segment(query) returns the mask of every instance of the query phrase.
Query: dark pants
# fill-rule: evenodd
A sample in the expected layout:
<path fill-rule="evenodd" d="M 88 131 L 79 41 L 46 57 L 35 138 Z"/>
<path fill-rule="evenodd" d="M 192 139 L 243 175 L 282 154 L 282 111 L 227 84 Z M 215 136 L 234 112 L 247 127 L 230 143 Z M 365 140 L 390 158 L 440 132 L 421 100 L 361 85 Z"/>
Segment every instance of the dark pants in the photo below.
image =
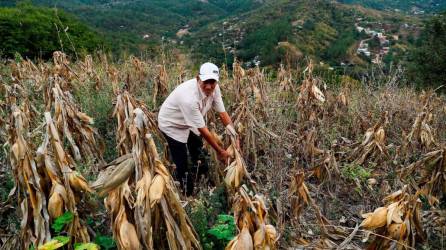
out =
<path fill-rule="evenodd" d="M 182 190 L 189 196 L 193 194 L 194 183 L 198 182 L 200 177 L 208 172 L 208 166 L 206 160 L 206 156 L 207 154 L 203 147 L 203 143 L 201 137 L 196 135 L 192 132 L 190 132 L 187 143 L 183 143 L 176 140 L 170 137 L 163 133 L 163 134 L 167 141 L 170 150 L 171 160 L 176 164 L 176 170 L 175 179 L 180 182 Z M 192 167 L 189 167 L 188 158 L 188 151 L 191 159 Z"/>

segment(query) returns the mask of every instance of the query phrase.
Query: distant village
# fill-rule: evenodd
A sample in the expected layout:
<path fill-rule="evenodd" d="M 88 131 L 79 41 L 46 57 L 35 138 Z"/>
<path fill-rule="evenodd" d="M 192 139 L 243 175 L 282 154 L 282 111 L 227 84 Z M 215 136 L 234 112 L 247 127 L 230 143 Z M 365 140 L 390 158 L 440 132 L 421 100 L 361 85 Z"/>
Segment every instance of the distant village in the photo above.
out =
<path fill-rule="evenodd" d="M 391 41 L 398 41 L 400 37 L 396 34 L 387 34 L 384 28 L 375 29 L 368 27 L 364 26 L 370 26 L 370 22 L 364 22 L 362 18 L 357 18 L 355 25 L 356 30 L 360 33 L 365 33 L 368 37 L 368 38 L 361 40 L 357 49 L 357 54 L 370 58 L 373 64 L 378 64 L 382 63 L 383 58 L 389 53 L 391 45 Z M 370 45 L 371 40 L 379 40 L 379 48 L 370 49 Z M 409 24 L 404 24 L 405 28 L 409 28 Z"/>

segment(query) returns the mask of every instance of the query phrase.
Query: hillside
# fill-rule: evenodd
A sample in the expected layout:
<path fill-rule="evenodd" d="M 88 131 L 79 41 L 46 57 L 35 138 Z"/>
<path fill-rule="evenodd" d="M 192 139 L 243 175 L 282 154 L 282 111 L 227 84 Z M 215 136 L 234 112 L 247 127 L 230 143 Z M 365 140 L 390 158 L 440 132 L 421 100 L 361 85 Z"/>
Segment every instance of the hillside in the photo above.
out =
<path fill-rule="evenodd" d="M 160 43 L 163 37 L 175 38 L 177 32 L 181 29 L 186 33 L 190 32 L 211 22 L 252 9 L 262 5 L 263 0 L 212 0 L 206 1 L 194 0 L 190 1 L 172 0 L 155 0 L 147 1 L 143 0 L 129 1 L 107 0 L 71 0 L 63 1 L 41 0 L 33 0 L 32 3 L 36 5 L 61 8 L 77 16 L 82 20 L 94 28 L 107 34 L 107 39 L 111 41 L 117 51 L 124 49 L 129 49 L 135 51 L 148 49 Z M 0 0 L 0 5 L 7 6 L 13 5 L 14 1 L 4 0 Z"/>
<path fill-rule="evenodd" d="M 438 12 L 446 10 L 446 0 L 337 0 L 342 3 L 355 4 L 360 4 L 364 6 L 381 10 L 386 10 L 401 11 L 418 15 L 420 15 L 431 12 Z"/>
<path fill-rule="evenodd" d="M 401 57 L 409 46 L 408 42 L 417 31 L 417 20 L 403 15 L 371 9 L 357 5 L 348 5 L 326 0 L 311 1 L 307 0 L 294 1 L 284 0 L 275 1 L 263 0 L 246 0 L 238 1 L 228 0 L 190 1 L 168 0 L 142 1 L 92 0 L 73 0 L 65 1 L 33 0 L 34 4 L 44 6 L 55 6 L 71 13 L 105 35 L 105 39 L 111 44 L 114 52 L 118 54 L 125 50 L 137 54 L 144 52 L 155 54 L 161 44 L 176 47 L 181 47 L 193 53 L 196 60 L 213 60 L 219 63 L 231 63 L 235 55 L 242 60 L 251 64 L 260 63 L 267 65 L 280 63 L 282 57 L 295 62 L 304 54 L 329 63 L 334 66 L 344 64 L 365 65 L 369 63 L 382 61 L 391 49 L 395 56 L 387 57 L 387 61 Z M 383 33 L 391 46 L 376 46 L 364 55 L 357 52 L 364 40 L 373 38 L 372 34 Z M 0 0 L 0 5 L 11 5 L 11 1 Z M 370 30 L 363 34 L 358 27 Z M 397 41 L 392 41 L 393 37 L 397 37 Z"/>
<path fill-rule="evenodd" d="M 417 20 L 406 16 L 355 6 L 320 0 L 316 1 L 287 1 L 283 0 L 267 4 L 246 14 L 216 22 L 202 29 L 190 37 L 187 44 L 194 48 L 195 54 L 213 55 L 214 61 L 223 61 L 225 57 L 231 62 L 234 55 L 246 62 L 259 63 L 266 65 L 277 63 L 286 54 L 290 60 L 296 60 L 304 55 L 308 55 L 328 62 L 333 65 L 339 65 L 343 63 L 366 64 L 374 59 L 373 54 L 365 57 L 356 53 L 361 41 L 372 37 L 380 32 L 388 42 L 395 37 L 398 41 L 377 48 L 375 54 L 385 57 L 379 50 L 387 46 L 395 46 L 402 43 L 407 48 L 406 38 L 417 31 Z"/>
<path fill-rule="evenodd" d="M 83 53 L 91 53 L 105 48 L 106 44 L 99 34 L 73 16 L 61 10 L 57 11 L 48 8 L 40 7 L 35 7 L 28 5 L 20 5 L 18 8 L 10 7 L 0 8 L 0 57 L 13 57 L 18 53 L 24 57 L 28 57 L 32 59 L 39 58 L 47 59 L 51 57 L 54 50 L 62 50 L 66 53 L 71 55 Z"/>

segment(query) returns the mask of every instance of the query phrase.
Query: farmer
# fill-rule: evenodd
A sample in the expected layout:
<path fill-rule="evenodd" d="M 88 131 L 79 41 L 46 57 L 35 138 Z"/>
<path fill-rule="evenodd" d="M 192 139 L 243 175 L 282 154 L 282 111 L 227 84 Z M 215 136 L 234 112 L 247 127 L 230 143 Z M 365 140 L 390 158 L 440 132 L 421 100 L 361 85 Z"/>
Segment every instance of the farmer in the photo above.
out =
<path fill-rule="evenodd" d="M 206 126 L 205 116 L 212 106 L 219 114 L 220 119 L 228 131 L 235 132 L 231 119 L 225 109 L 218 83 L 219 79 L 219 70 L 217 66 L 211 63 L 204 63 L 200 68 L 199 74 L 195 78 L 182 83 L 173 90 L 161 106 L 158 117 L 158 125 L 167 141 L 172 159 L 176 166 L 176 179 L 189 197 L 193 191 L 194 177 L 203 175 L 209 170 L 205 160 L 206 153 L 203 150 L 203 146 L 202 137 L 216 151 L 220 160 L 226 163 L 229 158 L 229 154 L 224 148 L 220 147 L 214 137 Z M 189 153 L 193 167 L 188 168 L 188 153 Z"/>

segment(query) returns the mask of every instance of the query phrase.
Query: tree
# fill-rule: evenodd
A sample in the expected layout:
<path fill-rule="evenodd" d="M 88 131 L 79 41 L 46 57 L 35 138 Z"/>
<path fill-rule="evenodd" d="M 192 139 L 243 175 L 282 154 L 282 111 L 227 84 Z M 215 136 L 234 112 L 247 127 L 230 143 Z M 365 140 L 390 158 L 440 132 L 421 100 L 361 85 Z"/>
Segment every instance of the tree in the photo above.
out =
<path fill-rule="evenodd" d="M 35 7 L 28 3 L 22 3 L 20 6 L 8 8 L 0 8 L 0 56 L 4 57 L 11 58 L 17 53 L 32 59 L 39 57 L 45 59 L 50 58 L 53 52 L 57 50 L 62 50 L 66 53 L 72 55 L 76 53 L 90 53 L 100 48 L 104 48 L 105 43 L 96 32 L 70 15 L 60 10 L 39 7 Z"/>
<path fill-rule="evenodd" d="M 416 48 L 410 53 L 408 65 L 409 71 L 409 78 L 418 85 L 427 86 L 433 86 L 433 87 L 446 84 L 446 12 L 433 18 L 427 22 L 423 31 L 416 43 Z"/>

